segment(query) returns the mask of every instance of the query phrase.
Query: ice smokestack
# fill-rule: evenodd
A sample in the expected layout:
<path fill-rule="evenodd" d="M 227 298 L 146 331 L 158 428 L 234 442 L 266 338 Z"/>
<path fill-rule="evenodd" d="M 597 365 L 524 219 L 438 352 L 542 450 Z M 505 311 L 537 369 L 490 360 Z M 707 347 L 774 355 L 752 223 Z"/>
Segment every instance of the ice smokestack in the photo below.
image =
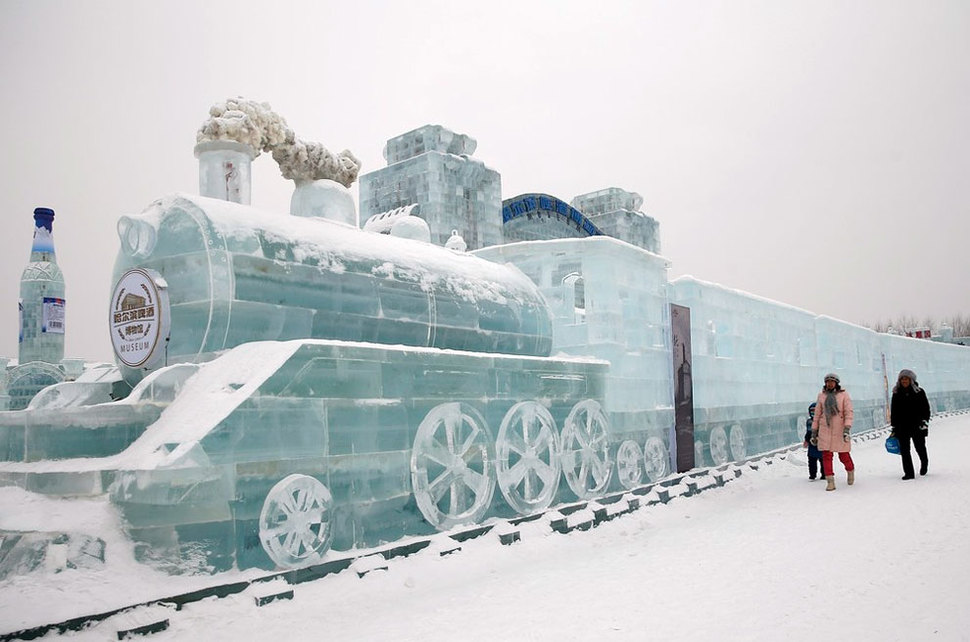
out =
<path fill-rule="evenodd" d="M 335 155 L 320 143 L 301 141 L 268 103 L 260 103 L 239 97 L 211 106 L 208 118 L 198 130 L 195 152 L 200 162 L 200 191 L 202 195 L 248 204 L 250 200 L 250 162 L 262 152 L 271 153 L 285 178 L 293 180 L 297 186 L 291 205 L 293 215 L 325 217 L 356 225 L 357 220 L 356 209 L 347 188 L 358 178 L 361 162 L 347 149 Z"/>
<path fill-rule="evenodd" d="M 293 140 L 293 133 L 279 115 L 275 113 L 267 103 L 260 103 L 237 97 L 212 106 L 209 111 L 209 117 L 198 130 L 195 153 L 200 163 L 200 195 L 249 205 L 251 193 L 251 162 L 262 151 L 269 151 L 286 140 Z"/>

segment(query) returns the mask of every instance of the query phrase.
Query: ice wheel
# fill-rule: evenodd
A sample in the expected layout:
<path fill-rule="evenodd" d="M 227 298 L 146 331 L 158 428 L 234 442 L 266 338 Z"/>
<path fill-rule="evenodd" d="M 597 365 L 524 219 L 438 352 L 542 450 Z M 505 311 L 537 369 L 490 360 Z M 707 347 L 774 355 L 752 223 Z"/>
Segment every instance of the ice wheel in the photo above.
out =
<path fill-rule="evenodd" d="M 563 471 L 568 485 L 580 499 L 590 499 L 602 493 L 608 485 L 612 471 L 612 463 L 610 459 L 608 437 L 608 421 L 599 403 L 594 400 L 585 400 L 575 405 L 565 420 L 561 436 L 561 460 Z"/>
<path fill-rule="evenodd" d="M 292 568 L 318 562 L 329 547 L 332 536 L 331 520 L 333 505 L 332 495 L 326 486 L 313 477 L 294 473 L 279 482 L 267 493 L 259 518 L 259 534 L 261 543 L 268 556 L 281 568 Z"/>
<path fill-rule="evenodd" d="M 484 419 L 476 409 L 466 403 L 447 403 L 434 407 L 422 421 L 418 428 L 411 456 L 411 476 L 413 492 L 418 506 L 427 521 L 441 531 L 457 525 L 477 523 L 487 510 L 494 492 L 495 482 L 492 464 L 494 458 L 493 441 Z"/>
<path fill-rule="evenodd" d="M 668 452 L 661 438 L 657 437 L 649 437 L 644 444 L 644 467 L 646 476 L 649 481 L 657 481 L 669 475 L 670 465 Z"/>
<path fill-rule="evenodd" d="M 558 488 L 561 468 L 558 454 L 559 445 L 555 422 L 548 410 L 536 401 L 524 401 L 513 406 L 506 414 L 500 427 L 496 444 L 498 486 L 509 505 L 520 514 L 524 515 L 543 510 L 551 504 Z"/>
<path fill-rule="evenodd" d="M 626 489 L 632 489 L 641 485 L 643 480 L 642 451 L 639 445 L 635 441 L 627 440 L 620 444 L 616 456 L 616 468 L 620 484 Z"/>
<path fill-rule="evenodd" d="M 705 453 L 704 444 L 699 440 L 695 440 L 694 445 L 695 454 L 695 458 L 694 467 L 700 467 L 704 466 L 705 457 Z"/>
<path fill-rule="evenodd" d="M 720 465 L 728 462 L 728 439 L 725 431 L 722 426 L 717 426 L 711 430 L 709 441 L 711 459 L 714 465 Z"/>
<path fill-rule="evenodd" d="M 747 447 L 745 433 L 741 425 L 735 424 L 730 428 L 729 437 L 729 442 L 732 461 L 740 461 L 747 457 Z"/>

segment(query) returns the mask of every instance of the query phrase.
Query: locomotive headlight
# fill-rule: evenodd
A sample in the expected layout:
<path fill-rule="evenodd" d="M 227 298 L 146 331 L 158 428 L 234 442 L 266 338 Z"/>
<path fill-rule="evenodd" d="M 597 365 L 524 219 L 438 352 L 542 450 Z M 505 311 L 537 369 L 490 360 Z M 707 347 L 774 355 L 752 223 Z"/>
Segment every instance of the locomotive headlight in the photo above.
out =
<path fill-rule="evenodd" d="M 119 219 L 117 228 L 123 251 L 133 258 L 147 258 L 152 252 L 156 243 L 156 229 L 148 223 L 125 216 Z"/>

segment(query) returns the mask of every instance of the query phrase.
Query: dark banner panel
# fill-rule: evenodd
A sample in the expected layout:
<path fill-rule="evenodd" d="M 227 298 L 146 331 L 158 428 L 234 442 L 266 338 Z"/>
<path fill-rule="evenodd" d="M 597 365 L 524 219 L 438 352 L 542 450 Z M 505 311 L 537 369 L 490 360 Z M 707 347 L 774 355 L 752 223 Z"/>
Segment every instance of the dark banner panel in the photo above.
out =
<path fill-rule="evenodd" d="M 672 356 L 673 360 L 675 423 L 676 455 L 676 472 L 686 472 L 695 467 L 694 431 L 694 420 L 692 390 L 691 359 L 690 308 L 671 303 Z"/>

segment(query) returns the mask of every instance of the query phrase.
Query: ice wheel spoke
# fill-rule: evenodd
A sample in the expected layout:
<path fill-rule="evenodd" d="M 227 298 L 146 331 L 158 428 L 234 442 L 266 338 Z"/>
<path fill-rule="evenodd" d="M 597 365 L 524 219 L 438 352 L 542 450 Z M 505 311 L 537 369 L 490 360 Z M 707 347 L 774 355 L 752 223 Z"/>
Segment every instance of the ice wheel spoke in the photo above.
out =
<path fill-rule="evenodd" d="M 294 474 L 283 479 L 272 488 L 264 501 L 259 520 L 259 535 L 263 549 L 274 563 L 283 568 L 294 568 L 319 561 L 329 547 L 332 534 L 330 522 L 333 504 L 332 496 L 326 486 L 314 478 L 304 475 Z"/>
<path fill-rule="evenodd" d="M 481 520 L 491 501 L 495 483 L 492 465 L 494 458 L 491 435 L 483 417 L 474 407 L 464 403 L 446 403 L 435 407 L 425 416 L 418 428 L 411 454 L 411 481 L 415 500 L 426 520 L 441 531 L 457 525 L 476 523 Z"/>
<path fill-rule="evenodd" d="M 609 424 L 606 416 L 599 403 L 594 400 L 585 400 L 575 405 L 565 420 L 561 440 L 561 457 L 563 473 L 569 486 L 579 498 L 588 499 L 595 497 L 606 490 L 612 473 L 612 462 L 609 450 Z"/>
<path fill-rule="evenodd" d="M 560 471 L 559 446 L 555 422 L 547 409 L 537 401 L 530 400 L 518 403 L 508 410 L 502 421 L 496 443 L 496 471 L 499 488 L 509 505 L 521 514 L 528 514 L 547 508 L 552 502 L 557 492 Z"/>

